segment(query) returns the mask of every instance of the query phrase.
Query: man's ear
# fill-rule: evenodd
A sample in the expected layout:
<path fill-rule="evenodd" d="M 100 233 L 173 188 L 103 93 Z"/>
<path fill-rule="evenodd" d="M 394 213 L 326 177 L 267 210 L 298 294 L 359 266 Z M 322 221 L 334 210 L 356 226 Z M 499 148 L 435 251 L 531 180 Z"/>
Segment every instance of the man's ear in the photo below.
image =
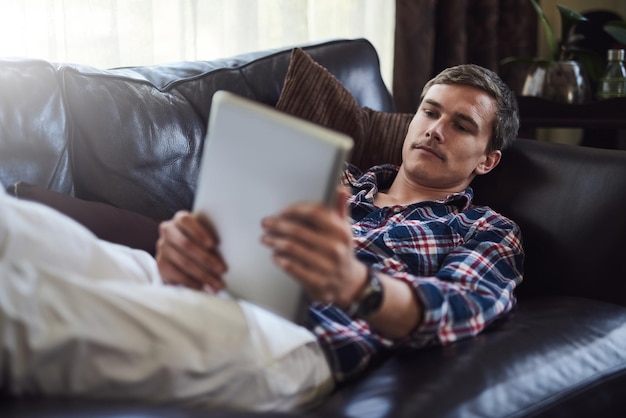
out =
<path fill-rule="evenodd" d="M 492 151 L 485 156 L 484 160 L 480 162 L 473 172 L 478 175 L 482 175 L 487 173 L 497 166 L 501 159 L 502 154 L 500 150 Z"/>

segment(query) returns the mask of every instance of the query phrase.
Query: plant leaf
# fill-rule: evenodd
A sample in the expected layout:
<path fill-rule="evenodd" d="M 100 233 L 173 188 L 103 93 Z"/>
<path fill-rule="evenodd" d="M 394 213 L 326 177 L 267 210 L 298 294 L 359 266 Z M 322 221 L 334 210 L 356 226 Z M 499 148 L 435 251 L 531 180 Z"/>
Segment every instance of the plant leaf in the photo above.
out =
<path fill-rule="evenodd" d="M 606 24 L 603 28 L 606 32 L 618 42 L 622 44 L 626 44 L 626 21 L 611 21 Z"/>
<path fill-rule="evenodd" d="M 515 63 L 523 63 L 528 64 L 532 63 L 539 64 L 547 64 L 551 62 L 551 60 L 541 58 L 533 57 L 528 57 L 510 56 L 500 60 L 500 65 L 504 66 Z"/>
<path fill-rule="evenodd" d="M 588 19 L 580 14 L 562 5 L 557 5 L 560 14 L 561 20 L 561 41 L 563 44 L 563 49 L 567 50 L 571 43 L 576 41 L 570 38 L 570 34 L 574 26 L 579 22 L 583 21 L 587 21 Z"/>
<path fill-rule="evenodd" d="M 537 13 L 544 30 L 549 51 L 551 56 L 553 60 L 558 60 L 559 52 L 559 48 L 554 36 L 552 29 L 542 9 L 536 0 L 530 0 L 534 8 Z"/>
<path fill-rule="evenodd" d="M 574 44 L 584 39 L 584 35 L 583 34 L 579 34 L 573 33 L 569 36 L 567 43 L 570 45 Z"/>

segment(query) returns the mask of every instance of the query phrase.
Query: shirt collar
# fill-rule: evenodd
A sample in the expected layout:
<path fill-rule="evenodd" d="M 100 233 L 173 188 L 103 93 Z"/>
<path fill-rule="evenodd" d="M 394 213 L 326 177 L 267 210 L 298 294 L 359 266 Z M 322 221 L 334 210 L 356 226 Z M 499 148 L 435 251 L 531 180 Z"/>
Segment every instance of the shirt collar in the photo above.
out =
<path fill-rule="evenodd" d="M 376 193 L 380 190 L 385 190 L 390 187 L 398 172 L 399 166 L 386 164 L 375 166 L 364 172 L 353 166 L 348 166 L 344 181 L 345 185 L 352 187 L 356 200 L 367 201 L 373 204 L 373 200 Z M 471 207 L 473 198 L 473 189 L 469 187 L 460 192 L 451 194 L 442 199 L 436 200 L 431 202 L 447 205 L 454 205 L 461 211 L 467 210 Z"/>

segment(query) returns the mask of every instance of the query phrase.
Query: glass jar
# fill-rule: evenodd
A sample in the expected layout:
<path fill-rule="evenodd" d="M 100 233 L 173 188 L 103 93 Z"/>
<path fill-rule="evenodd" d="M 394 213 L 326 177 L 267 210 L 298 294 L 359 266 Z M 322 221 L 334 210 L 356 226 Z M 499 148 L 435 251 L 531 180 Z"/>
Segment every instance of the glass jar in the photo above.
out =
<path fill-rule="evenodd" d="M 607 56 L 608 62 L 606 71 L 599 81 L 598 91 L 597 95 L 598 99 L 604 99 L 620 97 L 626 97 L 626 68 L 624 64 L 625 55 L 625 50 L 621 49 L 611 49 L 607 51 Z"/>

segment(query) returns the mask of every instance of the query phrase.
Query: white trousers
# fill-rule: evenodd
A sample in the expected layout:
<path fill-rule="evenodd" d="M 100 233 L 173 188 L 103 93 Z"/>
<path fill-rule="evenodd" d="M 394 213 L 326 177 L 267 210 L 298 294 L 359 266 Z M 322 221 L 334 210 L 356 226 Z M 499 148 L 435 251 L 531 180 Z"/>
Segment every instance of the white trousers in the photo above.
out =
<path fill-rule="evenodd" d="M 162 285 L 155 262 L 147 253 L 99 240 L 79 224 L 49 208 L 9 197 L 0 188 L 0 373 L 10 393 L 135 400 L 205 407 L 223 406 L 251 410 L 289 410 L 309 405 L 327 394 L 334 387 L 328 365 L 314 335 L 307 330 L 253 305 L 182 288 Z"/>

